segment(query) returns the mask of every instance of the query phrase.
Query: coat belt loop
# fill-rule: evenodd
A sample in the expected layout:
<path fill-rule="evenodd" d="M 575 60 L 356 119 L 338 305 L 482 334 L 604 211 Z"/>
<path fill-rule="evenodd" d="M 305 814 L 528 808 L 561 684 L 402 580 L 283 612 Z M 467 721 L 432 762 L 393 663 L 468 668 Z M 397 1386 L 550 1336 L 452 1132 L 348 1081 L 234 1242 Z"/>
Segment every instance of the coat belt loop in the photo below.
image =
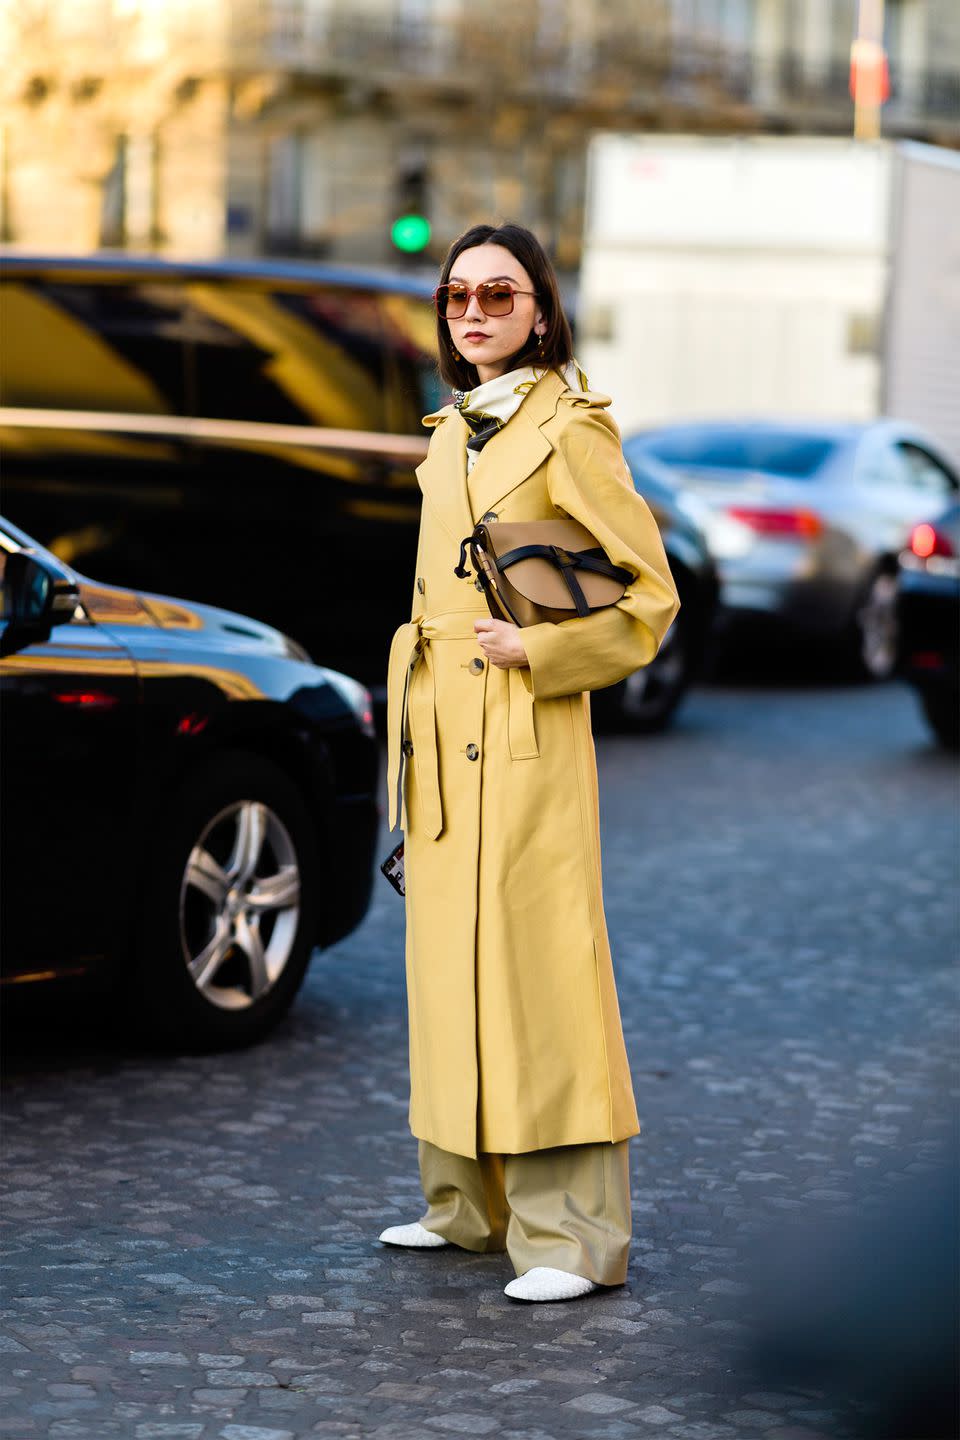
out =
<path fill-rule="evenodd" d="M 399 718 L 387 735 L 388 752 L 387 767 L 388 821 L 391 832 L 399 823 L 406 828 L 403 800 L 404 755 L 402 749 L 406 726 L 407 699 L 412 669 L 415 665 L 420 638 L 418 622 L 414 621 L 398 628 L 392 641 L 388 665 L 388 695 L 389 713 Z"/>
<path fill-rule="evenodd" d="M 411 679 L 408 701 L 411 734 L 414 750 L 414 769 L 425 830 L 430 839 L 437 839 L 443 827 L 442 805 L 439 778 L 439 765 L 436 729 L 435 682 L 433 659 L 428 642 L 421 652 L 421 661 L 426 667 L 427 674 Z"/>
<path fill-rule="evenodd" d="M 523 681 L 518 667 L 511 667 L 508 671 L 508 736 L 511 759 L 539 758 L 539 753 L 534 720 L 534 701 Z"/>

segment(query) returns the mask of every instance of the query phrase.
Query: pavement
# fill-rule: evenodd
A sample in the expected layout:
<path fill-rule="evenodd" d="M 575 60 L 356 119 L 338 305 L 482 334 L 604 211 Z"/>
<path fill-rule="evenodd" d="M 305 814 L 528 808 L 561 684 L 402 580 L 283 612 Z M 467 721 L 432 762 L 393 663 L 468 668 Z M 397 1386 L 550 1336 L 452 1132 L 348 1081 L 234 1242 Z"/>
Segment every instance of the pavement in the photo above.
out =
<path fill-rule="evenodd" d="M 631 1142 L 634 1236 L 628 1284 L 565 1304 L 513 1305 L 501 1292 L 513 1273 L 507 1257 L 381 1247 L 379 1230 L 424 1213 L 409 1127 L 401 903 L 384 881 L 361 928 L 315 960 L 297 1007 L 270 1040 L 244 1052 L 202 1057 L 152 1052 L 115 1027 L 94 1004 L 13 995 L 6 1008 L 0 1440 L 297 1440 L 428 1440 L 495 1435 L 501 1440 L 845 1440 L 871 1431 L 874 1397 L 802 1369 L 779 1383 L 756 1361 L 754 1237 L 792 1218 L 813 1227 L 858 1223 L 863 1206 L 937 1172 L 957 1091 L 957 764 L 932 746 L 910 692 L 890 686 L 698 686 L 666 736 L 598 738 L 606 908 L 643 1134 Z"/>

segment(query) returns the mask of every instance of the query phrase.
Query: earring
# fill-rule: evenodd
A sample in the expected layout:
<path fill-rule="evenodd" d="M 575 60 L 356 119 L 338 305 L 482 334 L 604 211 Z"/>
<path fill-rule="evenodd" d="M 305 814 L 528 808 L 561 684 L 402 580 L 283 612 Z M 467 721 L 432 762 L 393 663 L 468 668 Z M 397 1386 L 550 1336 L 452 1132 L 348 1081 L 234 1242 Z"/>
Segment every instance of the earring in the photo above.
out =
<path fill-rule="evenodd" d="M 538 337 L 538 357 L 542 360 L 544 356 L 543 337 L 541 333 Z"/>
<path fill-rule="evenodd" d="M 451 340 L 450 343 L 450 349 L 454 358 L 461 361 L 463 357 Z"/>

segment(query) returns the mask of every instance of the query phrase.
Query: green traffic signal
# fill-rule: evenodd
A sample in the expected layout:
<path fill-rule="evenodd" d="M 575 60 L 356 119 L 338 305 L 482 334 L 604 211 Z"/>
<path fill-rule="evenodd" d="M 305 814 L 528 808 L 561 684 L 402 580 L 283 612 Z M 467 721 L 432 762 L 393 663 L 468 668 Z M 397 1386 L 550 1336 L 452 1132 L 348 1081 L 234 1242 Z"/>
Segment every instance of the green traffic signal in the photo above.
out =
<path fill-rule="evenodd" d="M 395 219 L 391 229 L 391 239 L 396 248 L 406 253 L 416 253 L 426 248 L 431 238 L 431 227 L 429 222 L 424 216 L 416 214 L 407 214 Z"/>

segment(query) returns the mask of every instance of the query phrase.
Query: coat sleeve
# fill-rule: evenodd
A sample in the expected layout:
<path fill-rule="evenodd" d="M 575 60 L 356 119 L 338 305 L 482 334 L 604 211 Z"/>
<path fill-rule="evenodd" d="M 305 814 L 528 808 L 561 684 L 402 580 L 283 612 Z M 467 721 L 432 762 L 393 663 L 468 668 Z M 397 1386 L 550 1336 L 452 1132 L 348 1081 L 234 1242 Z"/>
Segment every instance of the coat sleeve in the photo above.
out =
<path fill-rule="evenodd" d="M 519 672 L 533 699 L 546 699 L 615 684 L 652 660 L 681 605 L 657 525 L 646 501 L 638 494 L 624 458 L 617 424 L 595 405 L 576 407 L 561 432 L 547 471 L 551 502 L 557 511 L 583 524 L 594 534 L 613 563 L 630 570 L 634 577 L 619 601 L 583 617 L 525 627 L 522 634 L 529 664 Z"/>

